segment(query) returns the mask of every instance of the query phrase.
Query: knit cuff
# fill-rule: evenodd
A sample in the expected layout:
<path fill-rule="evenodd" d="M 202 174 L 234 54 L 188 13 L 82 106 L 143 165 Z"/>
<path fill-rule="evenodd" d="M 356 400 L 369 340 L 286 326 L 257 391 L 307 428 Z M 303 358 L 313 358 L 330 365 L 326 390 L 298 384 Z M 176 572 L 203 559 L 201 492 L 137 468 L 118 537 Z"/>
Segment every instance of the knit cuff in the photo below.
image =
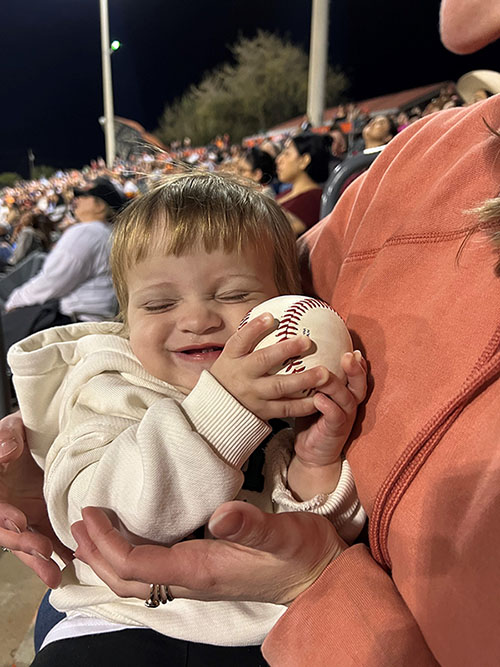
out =
<path fill-rule="evenodd" d="M 200 435 L 208 442 L 224 461 L 233 467 L 240 468 L 252 453 L 271 431 L 271 427 L 243 406 L 207 371 L 203 371 L 196 385 L 182 403 L 183 410 L 196 431 Z"/>
<path fill-rule="evenodd" d="M 365 522 L 366 516 L 358 498 L 353 476 L 348 462 L 344 459 L 342 463 L 341 474 L 336 488 L 329 494 L 321 493 L 306 501 L 299 501 L 295 499 L 287 485 L 287 475 L 292 453 L 289 446 L 274 447 L 266 453 L 271 467 L 274 484 L 272 499 L 278 508 L 277 512 L 296 511 L 312 512 L 327 517 L 333 524 L 342 538 L 349 543 L 356 538 Z"/>

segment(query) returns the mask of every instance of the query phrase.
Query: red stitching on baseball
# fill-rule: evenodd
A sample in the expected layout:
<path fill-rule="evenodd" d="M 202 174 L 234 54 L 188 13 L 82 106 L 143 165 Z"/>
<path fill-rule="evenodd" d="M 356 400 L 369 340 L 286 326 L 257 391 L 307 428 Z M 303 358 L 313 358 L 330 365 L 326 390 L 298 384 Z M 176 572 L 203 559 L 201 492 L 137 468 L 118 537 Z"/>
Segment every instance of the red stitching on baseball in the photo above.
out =
<path fill-rule="evenodd" d="M 332 311 L 345 323 L 342 317 L 327 303 L 319 299 L 311 297 L 306 297 L 296 302 L 286 309 L 275 332 L 275 337 L 279 343 L 289 338 L 298 334 L 298 325 L 302 316 L 308 311 L 317 308 L 326 309 Z M 303 372 L 306 368 L 303 358 L 295 357 L 286 360 L 282 365 L 285 373 L 296 373 Z M 249 311 L 238 326 L 238 330 L 248 323 L 252 311 Z M 302 392 L 308 397 L 314 390 L 310 389 Z"/>
<path fill-rule="evenodd" d="M 239 331 L 242 327 L 248 323 L 250 316 L 250 315 L 252 311 L 250 310 L 241 321 L 238 327 L 238 329 Z"/>
<path fill-rule="evenodd" d="M 306 297 L 292 304 L 285 312 L 276 331 L 276 336 L 279 337 L 280 341 L 285 340 L 298 333 L 298 323 L 303 315 L 309 310 L 316 308 L 321 308 L 331 310 L 336 313 L 326 302 L 310 297 Z"/>
<path fill-rule="evenodd" d="M 286 360 L 282 365 L 283 368 L 286 373 L 290 372 L 295 373 L 301 372 L 305 370 L 305 366 L 302 359 L 299 357 L 294 357 Z"/>

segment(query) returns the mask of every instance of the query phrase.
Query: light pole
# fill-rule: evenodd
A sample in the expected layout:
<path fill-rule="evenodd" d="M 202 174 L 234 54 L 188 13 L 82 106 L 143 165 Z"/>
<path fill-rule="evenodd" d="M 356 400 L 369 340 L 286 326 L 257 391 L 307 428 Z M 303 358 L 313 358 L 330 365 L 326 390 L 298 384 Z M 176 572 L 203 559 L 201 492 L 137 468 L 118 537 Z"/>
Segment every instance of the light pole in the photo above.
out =
<path fill-rule="evenodd" d="M 29 165 L 29 176 L 30 180 L 34 180 L 34 168 L 35 156 L 33 152 L 32 148 L 29 148 L 27 153 L 28 157 Z"/>
<path fill-rule="evenodd" d="M 308 89 L 307 110 L 307 116 L 313 127 L 320 127 L 323 123 L 323 115 L 325 103 L 325 93 L 327 66 L 329 10 L 329 0 L 312 0 L 311 35 L 310 43 Z"/>
<path fill-rule="evenodd" d="M 109 25 L 108 4 L 108 0 L 100 0 L 100 6 L 101 44 L 104 111 L 104 125 L 106 156 L 106 165 L 110 170 L 113 166 L 115 155 L 114 113 L 112 82 L 110 51 Z"/>

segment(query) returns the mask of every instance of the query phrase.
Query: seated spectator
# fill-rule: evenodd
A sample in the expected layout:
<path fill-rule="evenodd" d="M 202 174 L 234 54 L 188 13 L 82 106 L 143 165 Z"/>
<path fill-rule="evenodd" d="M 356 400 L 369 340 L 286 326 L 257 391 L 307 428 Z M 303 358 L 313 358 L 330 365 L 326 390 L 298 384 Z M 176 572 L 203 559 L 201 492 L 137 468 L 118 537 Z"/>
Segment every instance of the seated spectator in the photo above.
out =
<path fill-rule="evenodd" d="M 62 193 L 56 193 L 53 199 L 53 204 L 50 209 L 48 215 L 51 221 L 57 224 L 61 222 L 64 218 L 67 212 L 68 207 L 66 202 Z"/>
<path fill-rule="evenodd" d="M 398 133 L 402 131 L 404 129 L 409 126 L 410 122 L 408 114 L 404 111 L 400 111 L 397 116 L 396 120 Z"/>
<path fill-rule="evenodd" d="M 238 172 L 242 175 L 258 183 L 262 186 L 262 191 L 270 196 L 274 197 L 275 191 L 270 184 L 275 181 L 277 177 L 276 172 L 276 164 L 274 158 L 268 153 L 257 147 L 254 147 L 247 150 L 244 156 L 239 160 L 238 167 Z"/>
<path fill-rule="evenodd" d="M 12 228 L 17 222 L 20 216 L 20 209 L 16 201 L 9 197 L 6 199 L 8 210 L 5 216 L 4 221 L 6 223 Z"/>
<path fill-rule="evenodd" d="M 307 132 L 298 135 L 289 140 L 277 159 L 277 170 L 280 181 L 291 184 L 291 190 L 277 197 L 277 201 L 287 213 L 295 233 L 299 235 L 319 221 L 322 190 L 322 184 L 328 179 L 331 154 L 331 136 Z"/>
<path fill-rule="evenodd" d="M 9 241 L 9 237 L 12 230 L 11 226 L 6 222 L 2 222 L 0 225 L 0 271 L 4 270 L 12 256 L 13 251 L 13 247 Z"/>
<path fill-rule="evenodd" d="M 22 216 L 12 236 L 12 243 L 15 249 L 8 262 L 11 265 L 15 265 L 22 259 L 34 251 L 39 251 L 48 252 L 52 244 L 51 234 L 55 225 L 45 213 L 29 212 L 25 212 Z"/>
<path fill-rule="evenodd" d="M 379 114 L 373 117 L 365 126 L 362 131 L 362 135 L 364 143 L 364 147 L 363 152 L 374 152 L 381 149 L 397 134 L 398 130 L 394 120 L 388 115 Z"/>
<path fill-rule="evenodd" d="M 127 200 L 107 179 L 98 178 L 84 190 L 75 190 L 75 216 L 78 222 L 67 229 L 48 255 L 41 272 L 12 292 L 5 306 L 6 312 L 2 318 L 6 348 L 30 334 L 49 327 L 76 321 L 99 321 L 113 318 L 116 311 L 116 302 L 110 274 L 109 261 L 109 249 L 111 230 L 110 223 L 115 213 Z"/>

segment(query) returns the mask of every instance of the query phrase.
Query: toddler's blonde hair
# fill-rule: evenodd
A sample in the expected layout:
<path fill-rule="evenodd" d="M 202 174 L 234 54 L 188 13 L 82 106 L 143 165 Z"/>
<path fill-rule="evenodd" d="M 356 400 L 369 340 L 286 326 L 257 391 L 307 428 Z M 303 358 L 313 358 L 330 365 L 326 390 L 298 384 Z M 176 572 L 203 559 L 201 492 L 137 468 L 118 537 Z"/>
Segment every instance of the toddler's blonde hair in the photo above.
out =
<path fill-rule="evenodd" d="M 295 238 L 290 223 L 278 204 L 258 190 L 253 184 L 233 175 L 198 171 L 191 171 L 167 176 L 150 191 L 131 202 L 117 217 L 114 228 L 111 255 L 111 271 L 120 309 L 121 320 L 125 321 L 128 305 L 127 273 L 137 263 L 158 252 L 168 255 L 180 256 L 194 249 L 203 248 L 209 253 L 218 249 L 228 252 L 240 252 L 250 245 L 273 258 L 275 283 L 280 294 L 300 293 L 300 280 Z"/>

